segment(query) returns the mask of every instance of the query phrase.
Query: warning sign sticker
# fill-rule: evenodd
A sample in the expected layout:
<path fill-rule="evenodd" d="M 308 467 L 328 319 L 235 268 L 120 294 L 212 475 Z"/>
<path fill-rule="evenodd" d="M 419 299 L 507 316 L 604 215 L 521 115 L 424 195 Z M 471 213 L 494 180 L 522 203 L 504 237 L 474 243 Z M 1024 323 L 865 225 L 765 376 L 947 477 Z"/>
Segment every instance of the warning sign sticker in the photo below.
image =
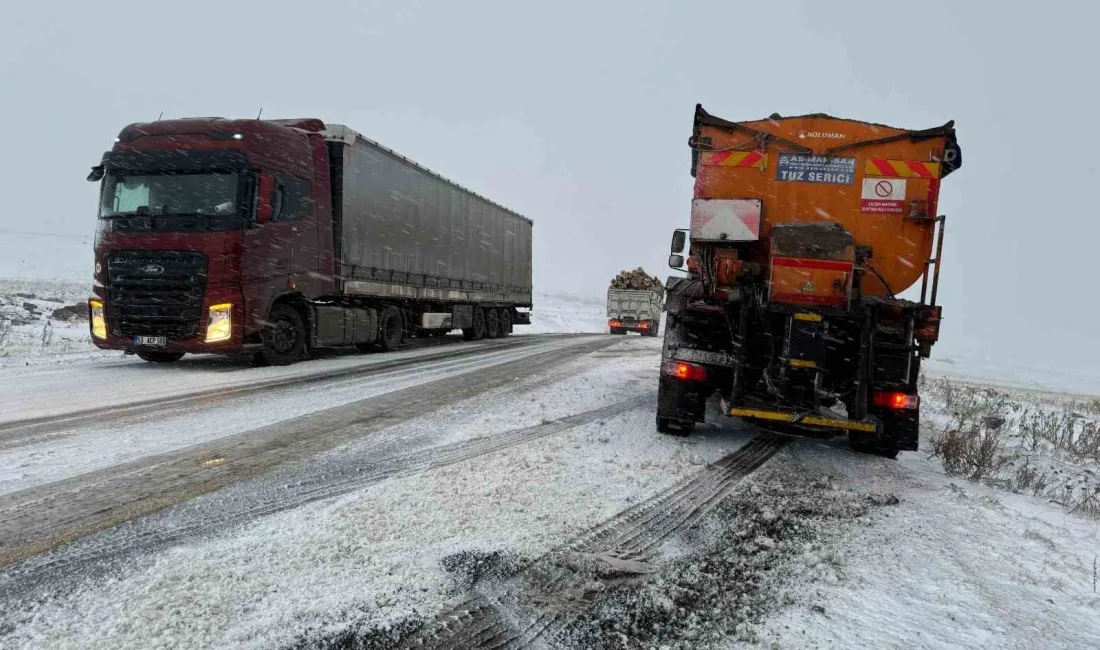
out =
<path fill-rule="evenodd" d="M 791 153 L 782 153 L 778 155 L 776 181 L 789 181 L 849 185 L 854 184 L 856 158 L 838 157 Z"/>
<path fill-rule="evenodd" d="M 901 214 L 905 213 L 906 180 L 894 178 L 864 178 L 862 188 L 860 207 L 861 212 L 883 214 Z"/>

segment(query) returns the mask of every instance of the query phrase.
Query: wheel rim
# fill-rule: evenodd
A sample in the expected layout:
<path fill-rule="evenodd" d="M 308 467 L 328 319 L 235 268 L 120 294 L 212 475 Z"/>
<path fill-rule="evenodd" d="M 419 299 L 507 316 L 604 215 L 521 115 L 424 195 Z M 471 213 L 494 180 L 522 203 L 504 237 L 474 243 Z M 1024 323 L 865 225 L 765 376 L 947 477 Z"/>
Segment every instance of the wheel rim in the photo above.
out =
<path fill-rule="evenodd" d="M 292 350 L 297 342 L 297 329 L 294 324 L 286 320 L 280 319 L 275 324 L 272 331 L 272 349 L 279 353 L 286 353 Z"/>

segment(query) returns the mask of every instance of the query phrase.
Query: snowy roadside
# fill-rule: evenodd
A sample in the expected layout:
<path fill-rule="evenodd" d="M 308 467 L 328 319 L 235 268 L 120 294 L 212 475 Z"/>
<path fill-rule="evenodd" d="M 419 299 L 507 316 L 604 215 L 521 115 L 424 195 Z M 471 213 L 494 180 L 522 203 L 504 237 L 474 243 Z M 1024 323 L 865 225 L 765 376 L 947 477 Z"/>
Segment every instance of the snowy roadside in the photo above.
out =
<path fill-rule="evenodd" d="M 606 298 L 598 293 L 587 295 L 581 295 L 536 291 L 533 296 L 532 325 L 516 330 L 522 333 L 580 332 L 607 333 Z"/>
<path fill-rule="evenodd" d="M 0 278 L 0 369 L 76 362 L 97 359 L 122 357 L 121 353 L 97 350 L 89 340 L 85 302 L 88 296 L 88 283 L 60 280 L 8 279 Z"/>
<path fill-rule="evenodd" d="M 759 635 L 772 648 L 1093 648 L 1100 637 L 1100 593 L 1097 584 L 1100 520 L 1089 515 L 1087 496 L 1095 494 L 1098 463 L 1050 443 L 1050 436 L 1088 433 L 1096 415 L 1075 396 L 950 381 L 928 387 L 922 420 L 922 452 L 901 454 L 897 463 L 849 454 L 838 444 L 822 444 L 800 456 L 802 460 L 843 477 L 846 482 L 897 494 L 901 502 L 837 539 L 829 551 L 843 570 L 833 580 L 803 580 L 792 585 L 793 606 L 769 618 Z M 973 442 L 967 447 L 947 452 L 960 476 L 946 474 L 943 459 L 930 456 L 946 430 Z"/>

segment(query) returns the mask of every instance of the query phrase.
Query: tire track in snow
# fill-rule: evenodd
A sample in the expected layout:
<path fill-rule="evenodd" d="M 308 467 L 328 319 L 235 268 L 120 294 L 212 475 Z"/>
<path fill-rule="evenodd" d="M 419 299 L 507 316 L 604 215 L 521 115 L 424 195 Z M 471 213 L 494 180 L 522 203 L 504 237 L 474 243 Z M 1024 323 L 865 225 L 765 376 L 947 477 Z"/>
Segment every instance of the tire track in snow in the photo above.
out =
<path fill-rule="evenodd" d="M 195 446 L 147 458 L 0 497 L 0 567 L 11 565 L 85 536 L 164 509 L 264 473 L 283 463 L 309 458 L 323 451 L 497 388 L 504 387 L 533 368 L 547 368 L 617 343 L 609 337 L 596 337 L 592 340 L 570 344 L 489 366 L 473 368 L 461 375 L 435 380 Z M 323 499 L 327 483 L 316 486 Z M 9 577 L 0 576 L 0 587 L 4 587 Z M 289 498 L 284 490 L 278 498 Z"/>
<path fill-rule="evenodd" d="M 540 640 L 550 639 L 576 617 L 566 605 L 566 593 L 581 593 L 591 577 L 572 567 L 575 559 L 607 554 L 625 560 L 649 561 L 660 544 L 680 530 L 690 527 L 726 497 L 738 482 L 755 471 L 787 445 L 788 438 L 765 433 L 693 476 L 622 512 L 561 547 L 537 559 L 513 576 L 505 587 L 475 596 L 438 617 L 435 623 L 403 643 L 402 648 L 433 650 L 524 648 Z"/>
<path fill-rule="evenodd" d="M 267 392 L 333 381 L 352 379 L 377 373 L 440 361 L 473 356 L 528 346 L 545 341 L 547 337 L 525 337 L 496 341 L 430 354 L 362 364 L 342 369 L 281 377 L 161 398 L 75 411 L 56 415 L 0 422 L 0 450 L 9 449 L 34 442 L 44 437 L 54 437 L 61 432 L 131 417 L 163 415 L 169 412 L 209 407 L 230 400 L 253 396 Z"/>
<path fill-rule="evenodd" d="M 46 573 L 55 574 L 81 568 L 94 570 L 93 563 L 107 559 L 115 562 L 138 553 L 149 553 L 192 538 L 220 534 L 258 518 L 299 507 L 312 502 L 341 496 L 387 479 L 403 477 L 455 464 L 560 433 L 585 424 L 613 417 L 653 402 L 654 395 L 645 395 L 536 425 L 503 433 L 376 459 L 370 463 L 339 468 L 336 478 L 331 476 L 260 494 L 253 502 L 220 512 L 214 517 L 204 516 L 201 511 L 181 522 L 174 516 L 161 521 L 137 520 L 121 525 L 117 535 L 98 541 L 88 540 L 72 551 L 31 559 L 0 575 L 0 586 L 7 590 L 21 582 L 37 583 Z M 72 573 L 66 573 L 63 580 L 72 580 Z"/>

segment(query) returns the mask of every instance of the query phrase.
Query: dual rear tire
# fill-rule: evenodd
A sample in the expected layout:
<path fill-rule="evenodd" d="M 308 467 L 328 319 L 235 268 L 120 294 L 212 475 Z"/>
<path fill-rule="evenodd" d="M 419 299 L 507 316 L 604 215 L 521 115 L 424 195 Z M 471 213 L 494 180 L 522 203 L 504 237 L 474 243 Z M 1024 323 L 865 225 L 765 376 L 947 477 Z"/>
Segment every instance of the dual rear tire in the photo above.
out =
<path fill-rule="evenodd" d="M 469 341 L 487 338 L 494 339 L 506 337 L 512 332 L 512 318 L 511 311 L 507 308 L 489 308 L 475 307 L 473 311 L 473 323 L 471 327 L 462 329 L 465 340 Z"/>

